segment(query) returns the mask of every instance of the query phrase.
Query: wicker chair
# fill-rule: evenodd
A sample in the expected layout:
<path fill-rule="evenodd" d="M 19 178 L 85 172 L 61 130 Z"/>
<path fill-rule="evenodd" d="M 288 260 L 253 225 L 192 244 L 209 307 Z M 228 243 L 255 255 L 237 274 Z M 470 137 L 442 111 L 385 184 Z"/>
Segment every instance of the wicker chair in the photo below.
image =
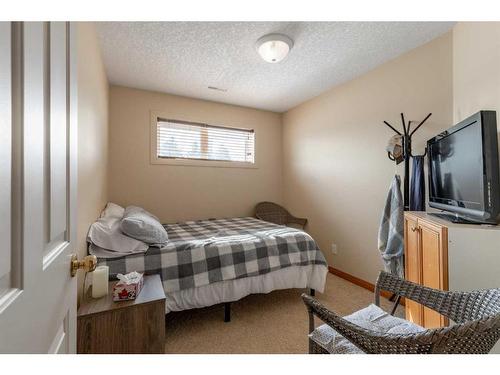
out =
<path fill-rule="evenodd" d="M 281 225 L 295 224 L 299 225 L 304 229 L 307 223 L 307 219 L 303 218 L 299 218 L 295 217 L 289 213 L 286 209 L 279 205 L 275 203 L 271 202 L 261 202 L 256 205 L 255 210 L 255 215 L 258 219 L 270 222 Z"/>
<path fill-rule="evenodd" d="M 376 283 L 375 294 L 375 304 L 379 307 L 380 297 L 380 290 L 385 290 L 417 302 L 447 317 L 456 323 L 447 327 L 426 330 L 415 334 L 382 334 L 365 329 L 351 323 L 329 310 L 313 298 L 305 294 L 301 295 L 309 313 L 310 334 L 314 329 L 314 315 L 319 318 L 365 353 L 384 354 L 420 354 L 435 353 L 454 354 L 458 353 L 467 354 L 486 354 L 491 350 L 500 337 L 500 289 L 494 289 L 466 292 L 449 292 L 428 288 L 402 279 L 385 272 L 381 272 Z M 309 353 L 314 354 L 327 354 L 328 352 L 309 338 Z"/>

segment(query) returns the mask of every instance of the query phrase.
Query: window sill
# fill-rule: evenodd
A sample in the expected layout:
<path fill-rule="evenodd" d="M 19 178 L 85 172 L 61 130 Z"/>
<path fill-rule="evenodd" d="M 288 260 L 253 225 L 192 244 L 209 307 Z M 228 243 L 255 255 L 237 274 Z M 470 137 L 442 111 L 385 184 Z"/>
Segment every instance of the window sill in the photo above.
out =
<path fill-rule="evenodd" d="M 201 167 L 224 168 L 231 168 L 254 169 L 258 169 L 257 163 L 233 162 L 202 160 L 179 159 L 175 159 L 157 158 L 155 157 L 151 159 L 151 164 L 156 165 L 184 166 L 193 167 Z"/>

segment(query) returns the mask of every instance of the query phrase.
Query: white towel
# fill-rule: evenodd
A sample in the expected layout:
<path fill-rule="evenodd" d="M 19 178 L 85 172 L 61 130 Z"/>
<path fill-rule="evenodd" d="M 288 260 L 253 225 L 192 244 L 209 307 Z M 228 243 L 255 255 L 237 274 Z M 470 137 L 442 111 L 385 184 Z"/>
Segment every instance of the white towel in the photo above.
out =
<path fill-rule="evenodd" d="M 382 257 L 386 271 L 398 276 L 404 277 L 404 264 L 403 260 L 404 250 L 403 240 L 404 236 L 403 217 L 403 201 L 400 186 L 400 175 L 395 175 L 392 181 L 387 197 L 381 220 L 378 237 L 378 248 Z"/>

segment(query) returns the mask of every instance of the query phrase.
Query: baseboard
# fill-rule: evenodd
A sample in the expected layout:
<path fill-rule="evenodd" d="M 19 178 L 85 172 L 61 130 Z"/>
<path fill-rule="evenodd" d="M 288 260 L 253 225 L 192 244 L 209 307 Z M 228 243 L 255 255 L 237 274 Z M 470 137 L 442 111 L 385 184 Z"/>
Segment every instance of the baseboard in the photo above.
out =
<path fill-rule="evenodd" d="M 328 265 L 329 272 L 356 285 L 357 285 L 372 292 L 375 290 L 375 285 L 369 282 L 347 273 Z M 380 293 L 382 297 L 389 298 L 392 296 L 392 293 L 382 290 Z M 404 299 L 402 298 L 400 302 L 404 306 Z"/>

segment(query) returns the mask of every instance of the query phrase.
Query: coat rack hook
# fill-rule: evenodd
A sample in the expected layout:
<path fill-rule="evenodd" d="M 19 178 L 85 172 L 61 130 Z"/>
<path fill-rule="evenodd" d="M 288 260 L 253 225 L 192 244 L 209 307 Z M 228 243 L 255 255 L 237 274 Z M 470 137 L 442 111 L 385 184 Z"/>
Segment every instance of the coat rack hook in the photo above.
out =
<path fill-rule="evenodd" d="M 411 137 L 420 127 L 421 126 L 423 125 L 432 114 L 433 113 L 429 113 L 418 125 L 410 134 Z"/>
<path fill-rule="evenodd" d="M 390 124 L 386 121 L 383 121 L 385 125 L 386 124 L 389 127 L 395 132 L 399 135 L 403 135 Z"/>
<path fill-rule="evenodd" d="M 410 156 L 413 157 L 420 156 L 425 157 L 427 154 L 427 146 L 424 150 L 424 153 L 420 155 L 413 155 L 410 151 Z"/>
<path fill-rule="evenodd" d="M 408 134 L 405 122 L 404 115 L 405 114 L 401 113 L 402 124 L 403 128 L 405 137 L 407 134 L 408 136 Z"/>

